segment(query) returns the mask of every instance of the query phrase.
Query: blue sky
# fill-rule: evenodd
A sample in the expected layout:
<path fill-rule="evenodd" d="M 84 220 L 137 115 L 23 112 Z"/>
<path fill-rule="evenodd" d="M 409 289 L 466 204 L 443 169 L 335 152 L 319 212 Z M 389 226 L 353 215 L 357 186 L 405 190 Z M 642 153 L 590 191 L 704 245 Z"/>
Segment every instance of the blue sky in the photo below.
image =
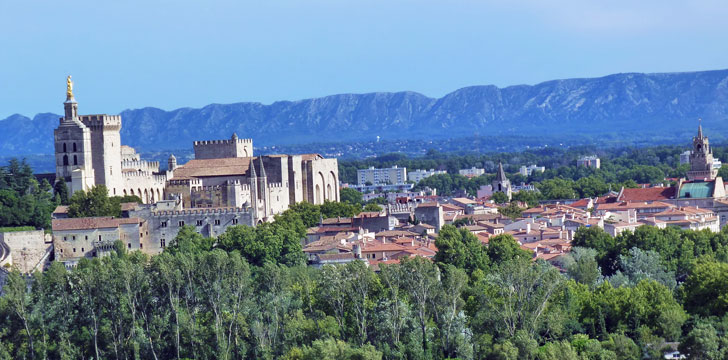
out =
<path fill-rule="evenodd" d="M 717 1 L 609 1 L 561 0 L 541 1 L 439 0 L 309 0 L 203 1 L 170 0 L 156 1 L 22 1 L 0 0 L 0 119 L 16 112 L 31 116 L 39 112 L 62 113 L 66 74 L 72 74 L 81 113 L 117 113 L 125 109 L 152 106 L 169 109 L 246 101 L 269 103 L 279 100 L 294 100 L 340 93 L 412 90 L 435 98 L 464 86 L 487 84 L 502 86 L 536 83 L 556 78 L 593 77 L 622 72 L 671 72 L 728 68 L 727 25 L 728 3 Z"/>

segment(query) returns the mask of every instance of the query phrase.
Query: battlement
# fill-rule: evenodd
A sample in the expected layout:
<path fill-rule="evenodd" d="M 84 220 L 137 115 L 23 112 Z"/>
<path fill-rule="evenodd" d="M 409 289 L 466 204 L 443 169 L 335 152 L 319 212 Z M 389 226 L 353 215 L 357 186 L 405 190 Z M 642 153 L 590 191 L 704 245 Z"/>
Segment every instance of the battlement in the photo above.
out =
<path fill-rule="evenodd" d="M 168 179 L 167 184 L 171 186 L 188 186 L 193 187 L 202 186 L 202 181 L 199 179 L 175 179 L 173 180 L 169 180 Z"/>
<path fill-rule="evenodd" d="M 253 150 L 252 139 L 240 139 L 234 134 L 230 139 L 220 140 L 213 140 L 193 141 L 193 147 L 195 155 L 195 159 L 232 158 L 245 157 L 249 157 L 253 156 Z"/>
<path fill-rule="evenodd" d="M 160 164 L 158 161 L 134 160 L 124 159 L 126 160 L 122 160 L 121 165 L 122 169 L 140 169 L 150 171 L 158 171 Z"/>
<path fill-rule="evenodd" d="M 78 117 L 81 122 L 88 127 L 95 128 L 104 128 L 116 130 L 121 128 L 121 115 L 115 115 L 97 114 L 95 115 L 81 115 Z"/>
<path fill-rule="evenodd" d="M 235 140 L 229 139 L 225 139 L 227 140 L 212 140 L 194 141 L 193 144 L 195 146 L 220 145 L 244 144 L 252 144 L 253 139 L 239 139 Z"/>
<path fill-rule="evenodd" d="M 151 212 L 151 215 L 154 217 L 181 216 L 196 215 L 205 215 L 228 214 L 249 215 L 251 212 L 249 208 L 239 208 L 229 207 L 227 208 L 200 208 L 181 210 L 166 210 Z"/>
<path fill-rule="evenodd" d="M 283 189 L 284 187 L 282 183 L 268 183 L 268 187 L 271 189 Z"/>
<path fill-rule="evenodd" d="M 192 190 L 193 192 L 208 191 L 219 191 L 223 188 L 219 185 L 211 185 L 209 186 L 198 186 L 193 188 Z"/>

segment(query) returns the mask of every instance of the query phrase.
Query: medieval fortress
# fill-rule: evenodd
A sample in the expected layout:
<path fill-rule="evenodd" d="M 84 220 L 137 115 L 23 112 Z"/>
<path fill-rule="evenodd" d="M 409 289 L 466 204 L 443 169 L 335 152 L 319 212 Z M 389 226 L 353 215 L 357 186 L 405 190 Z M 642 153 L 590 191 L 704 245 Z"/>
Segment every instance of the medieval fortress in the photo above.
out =
<path fill-rule="evenodd" d="M 252 139 L 239 139 L 235 133 L 228 140 L 195 141 L 193 145 L 195 157 L 185 164 L 178 164 L 174 155 L 169 157 L 167 171 L 161 171 L 159 162 L 142 160 L 134 149 L 121 143 L 120 130 L 123 122 L 119 115 L 79 115 L 69 76 L 66 100 L 64 104 L 65 113 L 54 132 L 56 171 L 56 179 L 62 179 L 68 184 L 70 192 L 87 191 L 96 185 L 106 185 L 110 196 L 137 195 L 145 205 L 129 211 L 127 215 L 141 219 L 144 234 L 148 232 L 148 239 L 138 239 L 128 244 L 146 250 L 161 250 L 183 224 L 195 225 L 200 233 L 210 236 L 223 232 L 226 226 L 239 224 L 252 225 L 272 221 L 274 215 L 284 211 L 292 204 L 304 201 L 315 204 L 339 200 L 338 164 L 336 159 L 326 159 L 316 154 L 254 156 Z M 100 249 L 107 245 L 91 243 L 105 240 L 94 233 L 87 245 L 70 246 L 78 257 L 88 249 Z M 67 225 L 58 227 L 68 230 L 88 231 L 93 229 L 68 229 L 76 227 L 67 221 Z M 74 248 L 85 249 L 78 253 Z M 76 239 L 75 235 L 65 237 Z"/>

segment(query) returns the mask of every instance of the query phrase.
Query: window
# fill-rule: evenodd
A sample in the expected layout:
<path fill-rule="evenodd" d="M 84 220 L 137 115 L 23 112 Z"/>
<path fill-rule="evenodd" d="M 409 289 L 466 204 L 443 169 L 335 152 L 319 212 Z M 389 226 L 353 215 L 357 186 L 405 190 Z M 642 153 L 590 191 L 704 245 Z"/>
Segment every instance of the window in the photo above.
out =
<path fill-rule="evenodd" d="M 166 241 L 165 239 L 161 239 L 160 242 L 161 247 L 164 248 L 166 247 Z"/>
<path fill-rule="evenodd" d="M 178 223 L 180 227 L 181 227 L 185 225 L 185 222 L 183 221 L 179 221 L 179 223 Z"/>
<path fill-rule="evenodd" d="M 69 164 L 68 157 L 69 156 L 65 155 L 63 157 L 63 164 L 64 166 L 68 166 Z"/>
<path fill-rule="evenodd" d="M 88 236 L 86 234 L 85 239 L 86 240 L 88 240 Z"/>
<path fill-rule="evenodd" d="M 77 152 L 77 147 L 76 143 L 73 143 L 73 152 Z"/>
<path fill-rule="evenodd" d="M 238 223 L 238 219 L 233 219 L 232 222 L 233 225 L 237 225 Z"/>
<path fill-rule="evenodd" d="M 162 223 L 161 221 L 161 227 L 167 227 L 167 221 L 163 221 Z"/>
<path fill-rule="evenodd" d="M 78 165 L 77 159 L 77 155 L 74 155 L 73 158 L 74 165 Z"/>
<path fill-rule="evenodd" d="M 201 220 L 197 220 L 196 222 L 196 226 L 201 226 L 203 225 L 203 221 Z"/>
<path fill-rule="evenodd" d="M 64 238 L 64 241 L 67 241 L 67 237 L 64 236 L 63 240 Z"/>
<path fill-rule="evenodd" d="M 73 248 L 73 252 L 75 253 L 76 252 L 76 248 Z"/>
<path fill-rule="evenodd" d="M 81 248 L 81 252 L 84 252 L 85 251 L 84 248 Z"/>
<path fill-rule="evenodd" d="M 128 244 L 128 248 L 130 249 L 131 248 L 131 244 L 129 242 Z"/>
<path fill-rule="evenodd" d="M 72 240 L 76 241 L 74 240 L 76 239 L 75 236 L 72 236 Z"/>
<path fill-rule="evenodd" d="M 219 225 L 221 224 L 221 220 L 217 219 L 214 221 L 215 225 Z"/>
<path fill-rule="evenodd" d="M 63 151 L 64 153 L 67 152 L 67 147 L 65 143 L 63 143 Z"/>
<path fill-rule="evenodd" d="M 143 248 L 143 244 L 141 242 L 139 245 L 140 250 L 141 249 Z"/>
<path fill-rule="evenodd" d="M 101 241 L 101 235 L 98 236 L 99 241 Z"/>

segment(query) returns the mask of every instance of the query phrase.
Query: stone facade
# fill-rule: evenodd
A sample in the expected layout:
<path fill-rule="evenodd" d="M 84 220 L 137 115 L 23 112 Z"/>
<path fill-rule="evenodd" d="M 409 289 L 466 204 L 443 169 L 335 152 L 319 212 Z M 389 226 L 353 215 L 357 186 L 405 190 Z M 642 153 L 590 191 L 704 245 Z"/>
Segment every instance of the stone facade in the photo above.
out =
<path fill-rule="evenodd" d="M 121 116 L 100 114 L 94 115 L 78 115 L 78 104 L 69 91 L 64 107 L 64 117 L 60 118 L 58 127 L 54 132 L 56 167 L 56 178 L 64 180 L 68 185 L 71 193 L 81 190 L 86 191 L 96 185 L 106 185 L 110 196 L 135 195 L 140 197 L 144 203 L 152 203 L 163 198 L 168 173 L 160 172 L 158 162 L 148 162 L 140 159 L 133 148 L 121 145 Z"/>
<path fill-rule="evenodd" d="M 709 181 L 715 179 L 719 170 L 713 166 L 714 160 L 712 150 L 707 136 L 703 136 L 702 127 L 703 126 L 699 125 L 697 136 L 693 138 L 693 148 L 689 157 L 690 169 L 687 173 L 687 178 L 692 181 L 695 180 L 704 180 Z"/>
<path fill-rule="evenodd" d="M 96 185 L 106 185 L 110 196 L 137 195 L 146 205 L 167 199 L 179 199 L 183 208 L 250 208 L 256 223 L 262 221 L 271 221 L 274 215 L 286 210 L 291 204 L 304 201 L 316 204 L 339 200 L 338 163 L 336 159 L 326 159 L 317 154 L 253 156 L 253 139 L 239 139 L 235 133 L 229 140 L 197 141 L 193 144 L 195 159 L 183 165 L 178 165 L 174 154 L 168 159 L 168 171 L 160 171 L 160 162 L 144 161 L 132 147 L 120 145 L 121 116 L 115 115 L 78 115 L 78 105 L 69 89 L 64 106 L 65 114 L 54 133 L 57 178 L 67 182 L 72 193 L 81 190 L 86 191 Z"/>
<path fill-rule="evenodd" d="M 197 141 L 194 142 L 193 146 L 196 159 L 211 159 L 220 158 L 243 157 L 253 157 L 253 146 L 252 139 L 239 139 L 234 132 L 230 140 Z"/>

